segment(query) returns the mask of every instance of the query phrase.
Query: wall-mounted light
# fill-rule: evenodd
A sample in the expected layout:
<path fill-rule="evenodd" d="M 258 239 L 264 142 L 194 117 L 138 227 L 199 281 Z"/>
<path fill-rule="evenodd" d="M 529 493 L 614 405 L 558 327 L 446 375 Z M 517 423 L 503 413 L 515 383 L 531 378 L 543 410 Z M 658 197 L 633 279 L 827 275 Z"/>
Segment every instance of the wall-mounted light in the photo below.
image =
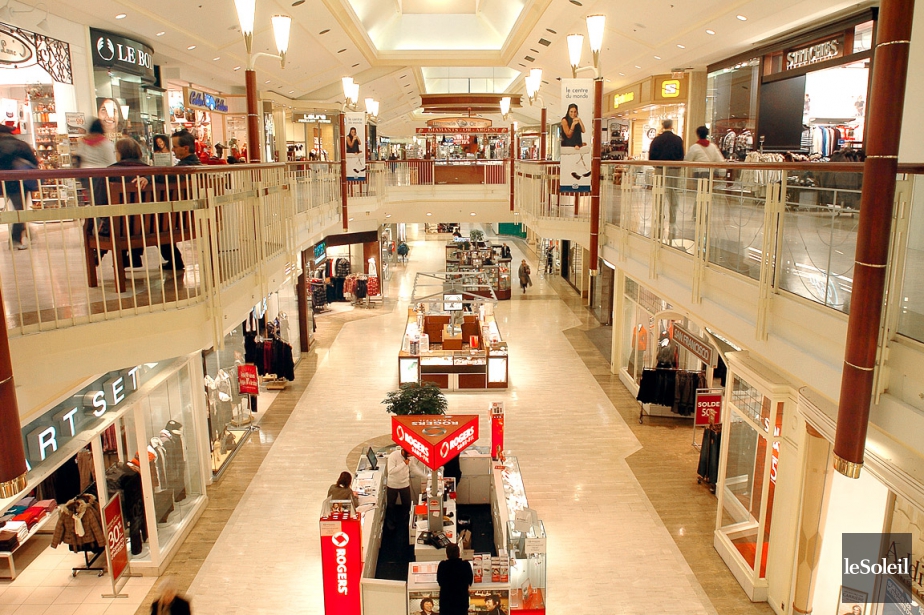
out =
<path fill-rule="evenodd" d="M 567 41 L 569 57 L 569 61 L 572 69 L 573 77 L 576 78 L 577 70 L 580 64 L 582 53 L 583 41 L 584 37 L 580 34 L 571 34 L 567 36 Z"/>
<path fill-rule="evenodd" d="M 510 97 L 504 97 L 500 99 L 500 111 L 504 120 L 506 120 L 509 114 L 511 101 Z"/>
<path fill-rule="evenodd" d="M 291 16 L 279 14 L 272 17 L 272 21 L 275 41 L 281 62 L 281 67 L 285 68 L 286 54 L 288 48 L 291 26 Z"/>
<path fill-rule="evenodd" d="M 252 54 L 252 46 L 254 26 L 256 0 L 235 0 L 235 4 L 242 33 L 244 37 L 246 50 L 248 54 Z"/>
<path fill-rule="evenodd" d="M 355 107 L 358 102 L 359 96 L 359 84 L 355 83 L 352 77 L 342 77 L 342 86 L 344 95 L 346 100 L 345 104 L 350 107 Z"/>

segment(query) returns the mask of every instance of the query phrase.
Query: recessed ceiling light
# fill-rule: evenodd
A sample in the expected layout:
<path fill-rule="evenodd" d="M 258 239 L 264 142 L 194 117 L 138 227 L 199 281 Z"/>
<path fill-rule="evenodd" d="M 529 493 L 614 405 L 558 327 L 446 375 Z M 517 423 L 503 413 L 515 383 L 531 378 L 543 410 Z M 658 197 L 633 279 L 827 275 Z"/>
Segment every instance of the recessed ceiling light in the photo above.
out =
<path fill-rule="evenodd" d="M 557 34 L 558 33 L 554 30 L 550 28 L 546 28 L 547 31 L 553 34 Z"/>
<path fill-rule="evenodd" d="M 637 65 L 635 65 L 636 70 L 637 69 L 641 69 L 641 67 Z"/>
<path fill-rule="evenodd" d="M 707 29 L 706 32 L 709 35 L 715 35 L 715 31 L 711 29 Z"/>
<path fill-rule="evenodd" d="M 385 214 L 385 218 L 390 218 L 391 216 L 391 214 Z"/>
<path fill-rule="evenodd" d="M 323 35 L 329 32 L 331 30 L 329 29 L 325 29 L 321 31 L 320 30 L 319 35 Z"/>
<path fill-rule="evenodd" d="M 476 214 L 475 212 L 471 212 L 470 215 L 471 216 L 475 216 Z"/>
<path fill-rule="evenodd" d="M 216 61 L 220 60 L 220 57 L 217 57 L 213 58 L 213 61 Z"/>
<path fill-rule="evenodd" d="M 165 35 L 165 31 L 161 31 L 155 34 L 159 37 Z"/>
<path fill-rule="evenodd" d="M 125 18 L 128 16 L 124 13 L 120 13 L 115 16 L 115 19 L 120 20 Z"/>
<path fill-rule="evenodd" d="M 738 20 L 745 21 L 747 20 L 747 17 L 739 14 L 739 15 L 736 16 Z"/>
<path fill-rule="evenodd" d="M 241 66 L 237 66 L 232 69 L 235 71 L 236 71 L 240 70 Z"/>
<path fill-rule="evenodd" d="M 294 92 L 294 90 L 290 90 L 289 93 L 289 94 L 293 94 Z"/>
<path fill-rule="evenodd" d="M 653 56 L 655 60 L 661 60 L 661 57 L 657 55 Z"/>
<path fill-rule="evenodd" d="M 583 6 L 582 2 L 581 2 L 578 0 L 570 0 L 571 3 L 576 5 L 579 6 Z"/>
<path fill-rule="evenodd" d="M 357 63 L 351 66 L 353 67 L 350 68 L 355 68 L 359 66 L 361 64 Z"/>
<path fill-rule="evenodd" d="M 431 212 L 427 212 L 426 215 L 428 216 L 432 216 L 432 213 Z"/>
<path fill-rule="evenodd" d="M 337 54 L 345 52 L 347 49 L 345 48 L 338 50 Z"/>
<path fill-rule="evenodd" d="M 621 76 L 625 76 L 625 73 L 619 72 L 618 74 Z"/>
<path fill-rule="evenodd" d="M 265 83 L 268 84 L 272 81 L 270 80 L 266 80 Z"/>
<path fill-rule="evenodd" d="M 298 6 L 304 3 L 306 1 L 304 0 L 295 0 L 292 4 L 293 7 Z"/>
<path fill-rule="evenodd" d="M 677 44 L 677 47 L 681 49 L 685 49 L 685 46 L 681 44 Z"/>
<path fill-rule="evenodd" d="M 187 50 L 194 50 L 196 47 L 196 45 L 191 45 L 187 47 Z"/>
<path fill-rule="evenodd" d="M 352 217 L 348 218 L 348 221 L 353 221 L 354 219 L 355 218 Z"/>

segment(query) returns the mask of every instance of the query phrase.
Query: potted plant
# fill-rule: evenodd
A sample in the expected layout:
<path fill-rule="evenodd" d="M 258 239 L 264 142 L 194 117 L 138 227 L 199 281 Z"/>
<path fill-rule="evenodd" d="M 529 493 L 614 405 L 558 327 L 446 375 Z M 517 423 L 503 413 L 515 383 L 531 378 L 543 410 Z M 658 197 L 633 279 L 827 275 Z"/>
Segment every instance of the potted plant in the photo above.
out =
<path fill-rule="evenodd" d="M 474 229 L 470 231 L 469 239 L 472 243 L 477 245 L 483 243 L 484 239 L 484 233 L 480 230 Z"/>
<path fill-rule="evenodd" d="M 381 403 L 386 405 L 386 411 L 396 415 L 444 415 L 448 407 L 448 402 L 439 387 L 431 382 L 411 383 L 401 385 L 398 390 L 389 392 L 386 397 Z"/>

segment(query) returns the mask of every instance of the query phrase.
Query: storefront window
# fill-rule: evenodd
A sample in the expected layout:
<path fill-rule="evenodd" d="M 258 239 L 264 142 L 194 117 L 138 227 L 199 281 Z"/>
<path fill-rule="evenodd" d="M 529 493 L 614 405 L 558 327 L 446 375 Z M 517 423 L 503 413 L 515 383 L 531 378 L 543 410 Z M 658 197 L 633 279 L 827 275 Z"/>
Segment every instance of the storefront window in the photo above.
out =
<path fill-rule="evenodd" d="M 764 425 L 769 416 L 770 406 L 770 400 L 763 396 L 752 386 L 737 375 L 733 378 L 732 393 L 732 401 L 735 405 L 743 414 L 756 423 L 760 425 Z"/>
<path fill-rule="evenodd" d="M 707 80 L 707 96 L 706 117 L 711 137 L 723 153 L 727 159 L 753 150 L 755 146 L 756 119 L 760 76 L 760 61 L 758 57 L 747 61 L 709 73 Z"/>
<path fill-rule="evenodd" d="M 238 374 L 238 366 L 244 363 L 244 340 L 242 324 L 225 336 L 223 348 L 203 353 L 206 377 L 204 383 L 208 411 L 207 420 L 211 453 L 211 462 L 213 475 L 219 473 L 238 446 L 249 432 L 249 425 L 252 420 L 249 395 L 239 395 Z"/>

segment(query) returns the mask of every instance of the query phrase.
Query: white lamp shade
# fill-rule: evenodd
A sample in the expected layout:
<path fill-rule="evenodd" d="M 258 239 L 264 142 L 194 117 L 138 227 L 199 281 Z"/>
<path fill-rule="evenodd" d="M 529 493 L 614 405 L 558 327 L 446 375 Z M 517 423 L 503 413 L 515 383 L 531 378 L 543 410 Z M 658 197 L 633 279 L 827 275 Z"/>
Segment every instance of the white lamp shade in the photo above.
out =
<path fill-rule="evenodd" d="M 510 110 L 511 101 L 510 97 L 503 97 L 500 101 L 500 111 L 503 116 L 507 116 Z"/>
<path fill-rule="evenodd" d="M 359 89 L 360 87 L 358 83 L 353 82 L 351 86 L 351 91 L 349 96 L 350 100 L 354 103 L 358 102 L 359 96 Z"/>
<path fill-rule="evenodd" d="M 373 102 L 372 110 L 371 112 L 373 116 L 378 117 L 379 113 L 379 101 L 372 100 L 372 104 Z"/>
<path fill-rule="evenodd" d="M 235 4 L 242 33 L 246 35 L 253 33 L 254 25 L 256 0 L 235 0 Z"/>
<path fill-rule="evenodd" d="M 593 52 L 599 52 L 602 47 L 602 43 L 605 26 L 605 15 L 589 15 L 586 19 L 590 47 Z"/>
<path fill-rule="evenodd" d="M 541 85 L 542 75 L 542 68 L 532 68 L 530 71 L 530 77 L 532 77 L 537 84 Z"/>
<path fill-rule="evenodd" d="M 580 65 L 583 43 L 583 35 L 579 34 L 572 34 L 567 36 L 567 41 L 570 63 L 572 67 L 576 67 Z"/>
<path fill-rule="evenodd" d="M 273 15 L 272 22 L 276 44 L 279 54 L 285 54 L 288 48 L 291 25 L 291 17 L 287 15 Z"/>
<path fill-rule="evenodd" d="M 530 76 L 525 77 L 525 85 L 528 98 L 532 99 L 538 89 L 538 85 L 533 75 L 528 75 Z"/>
<path fill-rule="evenodd" d="M 353 87 L 354 81 L 352 77 L 342 77 L 342 86 L 344 95 L 346 98 L 350 98 L 353 91 Z"/>
<path fill-rule="evenodd" d="M 374 99 L 370 97 L 366 97 L 364 101 L 366 110 L 367 113 L 371 113 L 371 109 L 373 105 L 374 101 Z"/>

